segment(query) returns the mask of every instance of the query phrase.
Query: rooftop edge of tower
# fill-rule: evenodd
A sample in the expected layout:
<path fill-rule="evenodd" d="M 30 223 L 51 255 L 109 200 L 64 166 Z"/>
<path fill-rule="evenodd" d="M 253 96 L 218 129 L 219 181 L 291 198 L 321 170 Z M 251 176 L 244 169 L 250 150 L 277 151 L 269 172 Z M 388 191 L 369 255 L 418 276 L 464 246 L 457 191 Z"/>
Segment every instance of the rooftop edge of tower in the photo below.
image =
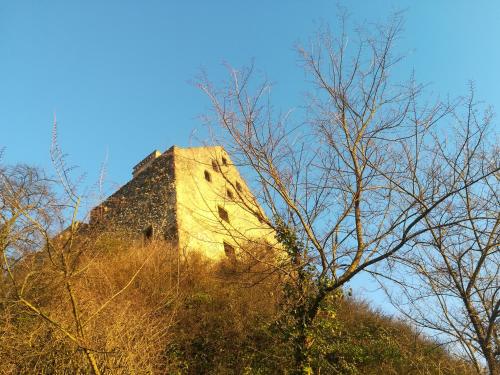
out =
<path fill-rule="evenodd" d="M 172 145 L 172 146 L 162 153 L 161 151 L 155 150 L 149 154 L 132 168 L 132 175 L 134 179 L 138 175 L 143 171 L 148 168 L 155 159 L 167 153 L 173 153 L 177 150 L 182 151 L 186 151 L 200 149 L 205 149 L 209 150 L 210 149 L 224 151 L 225 153 L 225 149 L 221 145 L 212 146 L 204 146 L 184 147 L 180 147 L 176 145 Z"/>

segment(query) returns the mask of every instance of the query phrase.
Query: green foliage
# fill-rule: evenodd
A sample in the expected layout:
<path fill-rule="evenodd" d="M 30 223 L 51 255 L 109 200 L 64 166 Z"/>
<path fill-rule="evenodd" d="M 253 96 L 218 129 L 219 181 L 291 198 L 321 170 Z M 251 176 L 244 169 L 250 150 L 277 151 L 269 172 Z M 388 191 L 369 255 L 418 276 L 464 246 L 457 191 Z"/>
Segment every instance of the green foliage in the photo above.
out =
<path fill-rule="evenodd" d="M 290 275 L 282 281 L 282 296 L 278 309 L 280 313 L 270 327 L 273 337 L 281 339 L 288 353 L 294 353 L 289 364 L 289 373 L 304 374 L 320 373 L 343 374 L 468 374 L 472 369 L 468 364 L 455 359 L 434 342 L 424 339 L 406 324 L 391 319 L 373 311 L 364 303 L 345 297 L 341 288 L 323 294 L 325 280 L 321 280 L 313 264 L 307 256 L 308 249 L 298 238 L 296 232 L 276 217 L 277 238 L 286 251 L 288 256 Z"/>

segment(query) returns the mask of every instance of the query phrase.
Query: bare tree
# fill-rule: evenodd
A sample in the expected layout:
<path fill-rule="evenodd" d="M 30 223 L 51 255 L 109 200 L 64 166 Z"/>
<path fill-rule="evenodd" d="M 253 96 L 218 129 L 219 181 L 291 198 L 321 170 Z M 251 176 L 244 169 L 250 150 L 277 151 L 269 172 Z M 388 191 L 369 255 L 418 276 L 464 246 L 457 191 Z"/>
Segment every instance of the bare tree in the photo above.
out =
<path fill-rule="evenodd" d="M 143 254 L 135 269 L 130 269 L 121 285 L 111 285 L 97 300 L 85 300 L 89 294 L 82 285 L 90 285 L 103 278 L 107 281 L 110 270 L 99 270 L 99 259 L 103 259 L 106 253 L 100 243 L 100 234 L 86 230 L 86 225 L 77 221 L 81 198 L 70 178 L 70 169 L 65 165 L 64 156 L 57 145 L 55 124 L 54 139 L 51 155 L 58 177 L 54 179 L 47 178 L 41 170 L 26 166 L 0 167 L 0 248 L 2 252 L 0 290 L 0 312 L 14 321 L 25 319 L 29 321 L 33 317 L 40 323 L 34 327 L 43 332 L 43 326 L 48 326 L 52 332 L 74 352 L 70 360 L 75 363 L 73 369 L 85 369 L 94 374 L 101 374 L 116 358 L 133 357 L 132 353 L 117 353 L 106 348 L 102 339 L 106 331 L 116 329 L 112 324 L 95 323 L 131 286 L 141 272 L 150 262 L 155 253 Z M 57 365 L 50 370 L 50 363 L 60 361 L 51 353 L 42 353 L 40 357 L 50 371 L 55 371 Z M 151 337 L 140 339 L 133 338 L 134 342 L 146 341 L 156 335 L 164 335 L 169 324 L 163 324 L 163 328 L 151 332 Z M 148 318 L 132 316 L 137 322 L 125 328 L 130 331 L 136 328 L 135 324 L 143 324 L 143 332 L 149 329 L 142 319 Z M 9 333 L 3 330 L 10 324 L 6 322 L 0 328 L 3 333 L 15 337 L 13 327 Z M 31 337 L 17 337 L 22 344 L 30 342 Z M 171 315 L 165 314 L 165 320 L 171 319 Z M 58 346 L 47 349 L 58 350 Z M 169 291 L 166 298 L 172 298 Z M 121 317 L 116 313 L 115 318 Z"/>
<path fill-rule="evenodd" d="M 438 206 L 424 221 L 427 233 L 415 240 L 415 250 L 398 258 L 406 267 L 398 270 L 398 275 L 394 275 L 398 280 L 403 292 L 403 298 L 394 297 L 396 306 L 409 318 L 425 329 L 434 331 L 444 340 L 462 349 L 462 353 L 473 363 L 478 373 L 483 373 L 483 364 L 487 366 L 490 375 L 498 374 L 500 370 L 500 340 L 498 328 L 500 316 L 500 229 L 499 172 L 500 150 L 495 142 L 499 136 L 490 130 L 491 114 L 488 110 L 480 114 L 472 89 L 465 107 L 465 114 L 457 118 L 457 127 L 450 133 L 446 142 L 436 143 L 434 165 L 435 190 L 448 189 L 450 185 L 460 184 L 465 187 L 444 205 Z M 477 184 L 472 185 L 467 182 L 489 174 Z M 443 222 L 457 222 L 452 226 L 442 227 Z M 427 208 L 422 201 L 422 209 Z M 495 174 L 488 173 L 496 170 Z"/>
<path fill-rule="evenodd" d="M 0 166 L 0 231 L 1 235 L 0 242 L 2 250 L 9 248 L 9 255 L 13 258 L 21 258 L 34 248 L 42 246 L 43 240 L 38 234 L 37 227 L 33 222 L 21 214 L 18 207 L 23 207 L 25 213 L 45 227 L 49 227 L 52 223 L 53 214 L 56 208 L 55 197 L 50 188 L 50 180 L 44 176 L 43 172 L 35 168 L 24 165 L 19 165 L 12 167 Z"/>
<path fill-rule="evenodd" d="M 397 14 L 386 26 L 375 26 L 371 33 L 360 30 L 350 39 L 345 16 L 338 21 L 336 38 L 328 30 L 319 32 L 309 48 L 297 47 L 298 53 L 311 84 L 302 120 L 293 122 L 291 113 L 277 114 L 273 109 L 270 96 L 272 87 L 266 80 L 260 83 L 254 80 L 253 68 L 238 70 L 229 68 L 230 80 L 219 87 L 202 75 L 198 86 L 209 96 L 216 116 L 206 118 L 211 125 L 220 125 L 223 131 L 217 141 L 226 145 L 235 162 L 250 173 L 256 182 L 255 190 L 268 215 L 262 218 L 275 230 L 293 268 L 289 275 L 291 308 L 290 312 L 294 327 L 295 357 L 298 373 L 311 373 L 311 348 L 314 342 L 311 329 L 326 297 L 341 291 L 345 284 L 362 272 L 370 272 L 373 265 L 391 258 L 399 252 L 409 249 L 419 236 L 457 224 L 455 218 L 440 221 L 435 228 L 427 224 L 427 218 L 437 209 L 449 205 L 457 196 L 499 170 L 493 169 L 442 184 L 434 174 L 435 145 L 439 145 L 457 102 L 428 104 L 422 97 L 424 87 L 410 79 L 407 83 L 392 79 L 391 75 L 403 58 L 395 53 L 395 46 L 402 29 L 402 18 Z M 253 209 L 253 202 L 240 194 L 239 199 L 242 206 Z M 442 169 L 452 173 L 456 165 L 441 165 Z"/>
<path fill-rule="evenodd" d="M 54 224 L 63 220 L 62 213 L 67 203 L 60 204 L 52 190 L 50 182 L 38 169 L 21 166 L 12 168 L 3 168 L 0 175 L 1 196 L 0 201 L 2 205 L 1 216 L 1 232 L 0 243 L 3 256 L 2 266 L 12 287 L 7 298 L 12 303 L 20 304 L 29 311 L 52 325 L 84 352 L 94 374 L 101 374 L 94 355 L 86 342 L 80 312 L 79 304 L 72 285 L 73 279 L 79 268 L 78 258 L 80 254 L 74 252 L 73 241 L 78 229 L 76 218 L 79 202 L 70 185 L 67 183 L 68 179 L 62 175 L 63 187 L 73 205 L 73 216 L 69 228 L 57 237 L 51 235 Z M 33 280 L 40 271 L 39 264 L 44 261 L 44 254 L 56 272 L 54 276 L 62 279 L 70 301 L 75 328 L 67 327 L 44 311 L 35 300 L 41 297 L 35 293 L 32 300 L 27 295 Z M 62 160 L 60 155 L 55 150 L 53 154 L 54 160 Z M 60 171 L 64 174 L 68 171 L 61 165 Z M 46 254 L 41 253 L 42 248 Z"/>

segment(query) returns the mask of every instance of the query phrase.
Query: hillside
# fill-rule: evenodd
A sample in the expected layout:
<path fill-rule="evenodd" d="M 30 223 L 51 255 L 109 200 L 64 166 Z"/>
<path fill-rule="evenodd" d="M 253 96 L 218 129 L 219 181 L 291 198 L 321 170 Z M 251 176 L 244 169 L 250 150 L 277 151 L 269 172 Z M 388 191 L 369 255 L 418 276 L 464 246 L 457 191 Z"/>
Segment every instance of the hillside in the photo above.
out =
<path fill-rule="evenodd" d="M 68 296 L 64 275 L 58 272 L 50 256 L 38 254 L 15 266 L 16 281 L 24 280 L 23 298 L 47 315 L 44 320 L 23 303 L 12 303 L 17 297 L 5 273 L 0 285 L 2 302 L 0 306 L 0 373 L 10 374 L 31 373 L 57 374 L 68 373 L 88 373 L 88 364 L 82 347 L 92 347 L 100 372 L 110 374 L 180 373 L 184 374 L 294 374 L 290 336 L 294 334 L 287 325 L 286 307 L 282 292 L 283 276 L 270 266 L 271 257 L 261 249 L 254 249 L 246 256 L 214 264 L 198 256 L 178 257 L 175 251 L 160 242 L 143 244 L 106 237 L 91 242 L 84 240 L 75 247 L 84 250 L 74 260 L 78 273 L 72 280 L 73 296 L 77 301 L 79 321 L 85 332 L 85 345 L 76 345 L 62 330 L 73 329 L 75 323 L 71 300 Z M 437 344 L 422 337 L 406 324 L 374 311 L 365 303 L 349 297 L 336 296 L 323 307 L 315 327 L 315 342 L 311 343 L 314 354 L 313 372 L 320 374 L 469 374 L 467 365 L 449 354 Z"/>

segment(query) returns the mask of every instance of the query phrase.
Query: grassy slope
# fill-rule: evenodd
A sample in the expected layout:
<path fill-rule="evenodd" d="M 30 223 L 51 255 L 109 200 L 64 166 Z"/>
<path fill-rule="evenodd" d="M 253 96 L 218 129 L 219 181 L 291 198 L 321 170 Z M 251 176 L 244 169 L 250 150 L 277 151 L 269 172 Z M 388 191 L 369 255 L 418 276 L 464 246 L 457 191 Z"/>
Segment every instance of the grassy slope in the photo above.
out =
<path fill-rule="evenodd" d="M 160 243 L 142 246 L 107 238 L 91 244 L 91 249 L 77 258 L 83 269 L 72 281 L 78 300 L 80 313 L 85 323 L 85 341 L 94 350 L 102 372 L 114 374 L 145 373 L 234 374 L 286 374 L 292 372 L 293 352 L 287 339 L 286 327 L 277 323 L 284 321 L 281 299 L 280 276 L 264 265 L 251 259 L 214 265 L 194 256 L 179 261 L 174 251 Z M 322 313 L 316 327 L 314 371 L 323 374 L 469 374 L 470 369 L 433 342 L 423 338 L 407 325 L 371 310 L 367 304 L 350 299 L 335 298 Z M 0 373 L 86 373 L 88 366 L 83 355 L 57 328 L 35 316 L 20 305 L 12 302 L 12 288 L 4 278 L 0 285 L 1 298 L 0 311 Z M 18 268 L 19 279 L 31 272 L 24 295 L 65 327 L 72 328 L 71 310 L 62 277 L 47 260 L 28 262 Z M 130 278 L 141 268 L 136 278 Z"/>

